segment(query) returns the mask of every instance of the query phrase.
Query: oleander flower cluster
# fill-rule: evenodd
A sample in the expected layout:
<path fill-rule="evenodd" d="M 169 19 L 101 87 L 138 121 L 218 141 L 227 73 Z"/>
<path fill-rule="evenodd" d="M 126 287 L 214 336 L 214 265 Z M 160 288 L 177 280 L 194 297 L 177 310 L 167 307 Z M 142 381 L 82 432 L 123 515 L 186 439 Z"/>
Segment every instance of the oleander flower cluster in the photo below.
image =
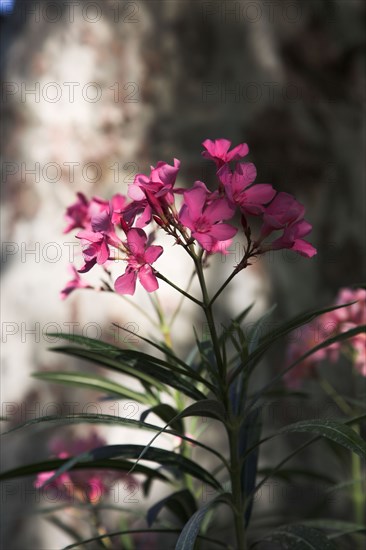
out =
<path fill-rule="evenodd" d="M 196 181 L 189 187 L 176 187 L 181 162 L 175 158 L 172 165 L 161 161 L 151 168 L 149 175 L 137 174 L 133 183 L 129 185 L 127 196 L 117 193 L 108 201 L 98 197 L 88 200 L 82 193 L 78 193 L 76 202 L 67 208 L 65 233 L 78 229 L 76 236 L 81 241 L 84 264 L 78 271 L 73 270 L 73 277 L 60 295 L 65 299 L 74 289 L 89 287 L 81 279 L 79 274 L 88 272 L 97 264 L 108 270 L 108 262 L 123 259 L 126 269 L 114 280 L 114 290 L 121 294 L 134 295 L 137 281 L 149 292 L 157 291 L 159 274 L 153 265 L 163 253 L 163 247 L 152 243 L 160 230 L 173 237 L 174 243 L 185 248 L 189 254 L 200 253 L 206 257 L 213 254 L 225 254 L 239 230 L 243 231 L 247 240 L 247 246 L 242 261 L 234 268 L 238 271 L 246 267 L 250 258 L 271 250 L 290 249 L 306 257 L 312 257 L 316 252 L 315 248 L 303 238 L 310 233 L 312 226 L 304 219 L 305 209 L 291 194 L 276 191 L 269 183 L 255 183 L 257 172 L 254 164 L 241 160 L 249 154 L 247 143 L 240 144 L 230 150 L 231 143 L 228 139 L 207 140 L 203 142 L 203 157 L 216 164 L 216 187 L 211 191 L 203 181 Z M 253 217 L 261 219 L 261 229 L 254 239 L 251 225 Z"/>
<path fill-rule="evenodd" d="M 350 305 L 325 313 L 312 322 L 302 327 L 300 333 L 293 335 L 293 340 L 287 350 L 287 360 L 290 365 L 314 347 L 328 339 L 357 327 L 366 324 L 366 290 L 362 288 L 353 289 L 349 288 L 344 288 L 339 291 L 335 301 L 335 306 L 346 304 Z M 286 375 L 285 380 L 290 387 L 299 387 L 304 379 L 316 376 L 316 368 L 322 361 L 327 360 L 333 363 L 339 360 L 341 354 L 348 356 L 355 368 L 362 376 L 366 376 L 366 333 L 361 332 L 343 342 L 337 341 L 315 352 L 301 362 Z"/>
<path fill-rule="evenodd" d="M 102 498 L 110 493 L 115 483 L 122 480 L 129 485 L 137 486 L 138 482 L 132 475 L 125 472 L 120 472 L 113 470 L 99 470 L 88 469 L 84 470 L 70 470 L 51 480 L 56 471 L 51 471 L 43 472 L 38 475 L 34 484 L 35 488 L 43 488 L 54 493 L 56 498 L 70 503 L 79 502 L 97 504 Z M 83 438 L 76 437 L 69 439 L 57 437 L 50 441 L 49 448 L 52 456 L 61 459 L 66 459 L 106 445 L 106 440 L 99 435 L 96 431 L 92 431 L 90 434 Z"/>

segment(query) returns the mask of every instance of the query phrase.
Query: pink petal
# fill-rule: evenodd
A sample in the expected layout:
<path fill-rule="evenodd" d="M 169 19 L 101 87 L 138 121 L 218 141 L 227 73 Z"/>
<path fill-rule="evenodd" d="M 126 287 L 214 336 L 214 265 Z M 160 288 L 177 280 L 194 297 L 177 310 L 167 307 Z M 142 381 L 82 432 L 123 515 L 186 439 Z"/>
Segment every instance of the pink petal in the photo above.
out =
<path fill-rule="evenodd" d="M 76 236 L 76 238 L 83 239 L 92 242 L 96 243 L 101 241 L 103 239 L 103 235 L 101 233 L 88 230 L 81 230 Z"/>
<path fill-rule="evenodd" d="M 197 240 L 201 247 L 208 251 L 212 251 L 211 250 L 216 241 L 207 233 L 193 232 L 192 233 L 192 237 Z"/>
<path fill-rule="evenodd" d="M 215 200 L 206 207 L 204 211 L 204 215 L 207 219 L 207 220 L 213 224 L 219 221 L 224 220 L 231 219 L 235 213 L 235 209 L 229 205 L 228 201 L 224 198 Z"/>
<path fill-rule="evenodd" d="M 133 295 L 135 291 L 136 283 L 137 276 L 135 271 L 126 270 L 126 272 L 122 275 L 117 278 L 114 285 L 116 292 L 123 294 Z"/>
<path fill-rule="evenodd" d="M 147 236 L 143 230 L 139 228 L 134 228 L 128 231 L 127 238 L 128 245 L 131 252 L 133 256 L 139 255 L 143 255 L 144 253 L 147 240 Z"/>
<path fill-rule="evenodd" d="M 209 233 L 213 238 L 220 241 L 224 241 L 230 239 L 236 234 L 238 230 L 234 227 L 228 224 L 222 223 L 224 224 L 221 224 L 213 225 Z"/>
<path fill-rule="evenodd" d="M 142 188 L 135 184 L 130 184 L 128 187 L 128 195 L 132 200 L 139 201 L 143 200 L 146 198 Z"/>
<path fill-rule="evenodd" d="M 229 162 L 232 160 L 237 160 L 244 157 L 245 156 L 249 153 L 249 148 L 247 144 L 243 143 L 233 148 L 227 155 L 227 162 Z"/>
<path fill-rule="evenodd" d="M 301 239 L 297 239 L 291 249 L 306 257 L 310 258 L 317 254 L 317 250 L 309 243 L 306 241 Z"/>
<path fill-rule="evenodd" d="M 94 232 L 105 232 L 111 229 L 110 215 L 109 210 L 106 210 L 92 217 L 91 221 L 91 225 Z"/>
<path fill-rule="evenodd" d="M 186 227 L 190 229 L 194 229 L 194 224 L 192 219 L 191 218 L 187 204 L 183 204 L 179 214 L 179 219 L 182 224 Z"/>
<path fill-rule="evenodd" d="M 97 262 L 99 265 L 103 264 L 108 260 L 109 256 L 109 249 L 104 239 L 101 243 L 99 250 L 97 254 Z"/>
<path fill-rule="evenodd" d="M 158 289 L 159 287 L 157 279 L 153 272 L 153 271 L 150 265 L 145 265 L 139 270 L 138 275 L 139 279 L 142 285 L 145 289 L 148 292 L 152 292 Z"/>
<path fill-rule="evenodd" d="M 151 264 L 153 263 L 159 258 L 163 251 L 163 248 L 160 246 L 152 245 L 146 249 L 144 256 L 146 263 Z"/>
<path fill-rule="evenodd" d="M 225 186 L 229 186 L 231 183 L 233 175 L 231 170 L 228 164 L 225 164 L 218 170 L 217 175 L 220 180 Z"/>
<path fill-rule="evenodd" d="M 235 171 L 233 175 L 232 182 L 233 191 L 236 192 L 246 189 L 249 185 L 255 181 L 257 174 L 256 166 L 252 163 L 239 163 L 236 167 Z"/>
<path fill-rule="evenodd" d="M 245 193 L 248 198 L 249 203 L 265 204 L 272 200 L 276 192 L 270 184 L 256 184 L 251 187 L 247 189 Z"/>
<path fill-rule="evenodd" d="M 197 181 L 192 188 L 184 193 L 184 203 L 188 206 L 190 215 L 193 221 L 201 216 L 203 207 L 208 196 L 209 192 L 204 183 Z"/>

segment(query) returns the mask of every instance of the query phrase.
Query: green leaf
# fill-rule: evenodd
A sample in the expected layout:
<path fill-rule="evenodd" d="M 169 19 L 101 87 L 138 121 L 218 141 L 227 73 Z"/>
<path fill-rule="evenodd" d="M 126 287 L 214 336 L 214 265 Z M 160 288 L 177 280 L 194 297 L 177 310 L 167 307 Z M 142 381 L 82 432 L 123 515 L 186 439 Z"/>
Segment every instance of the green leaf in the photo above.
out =
<path fill-rule="evenodd" d="M 225 343 L 226 341 L 234 331 L 236 326 L 241 324 L 241 323 L 249 313 L 252 309 L 254 305 L 254 303 L 253 303 L 246 308 L 236 317 L 232 320 L 228 327 L 224 327 L 224 332 L 220 335 L 219 340 L 220 345 Z"/>
<path fill-rule="evenodd" d="M 269 541 L 282 544 L 285 549 L 290 550 L 336 550 L 336 548 L 333 544 L 322 531 L 300 524 L 293 524 L 280 527 L 268 535 L 255 542 L 252 546 L 253 547 L 263 540 L 269 540 Z"/>
<path fill-rule="evenodd" d="M 175 546 L 175 550 L 193 550 L 203 521 L 208 511 L 213 507 L 221 503 L 225 503 L 232 507 L 231 495 L 227 493 L 219 495 L 197 511 L 189 520 L 183 529 Z"/>
<path fill-rule="evenodd" d="M 75 543 L 67 546 L 62 550 L 71 550 L 80 546 L 86 544 L 90 542 L 101 541 L 104 539 L 122 535 L 144 533 L 176 534 L 180 533 L 180 529 L 155 529 L 149 528 L 151 529 L 132 529 L 107 533 L 99 536 L 90 538 L 85 540 L 80 543 Z M 202 540 L 226 549 L 226 550 L 230 550 L 227 544 L 220 541 L 215 540 L 207 536 L 199 535 L 198 538 Z"/>
<path fill-rule="evenodd" d="M 170 405 L 161 403 L 161 404 L 155 406 L 146 410 L 141 414 L 140 419 L 143 422 L 151 412 L 156 415 L 166 423 L 173 421 L 170 425 L 172 429 L 181 434 L 184 433 L 184 428 L 183 423 L 181 419 L 174 421 L 174 418 L 179 414 L 177 410 Z"/>
<path fill-rule="evenodd" d="M 308 323 L 320 315 L 352 304 L 345 304 L 343 305 L 324 308 L 303 313 L 284 323 L 260 340 L 259 344 L 255 351 L 250 354 L 245 364 L 232 371 L 230 374 L 230 382 L 236 378 L 236 377 L 244 367 L 250 368 L 252 370 L 253 368 L 272 344 L 289 333 L 303 325 Z"/>
<path fill-rule="evenodd" d="M 153 403 L 151 398 L 141 393 L 129 389 L 113 381 L 106 378 L 95 375 L 84 373 L 79 373 L 52 371 L 45 372 L 39 372 L 31 374 L 35 378 L 40 379 L 45 381 L 81 387 L 85 387 L 113 395 L 117 395 L 126 399 L 130 399 L 143 404 L 150 405 Z"/>
<path fill-rule="evenodd" d="M 20 467 L 0 473 L 0 481 L 51 471 L 57 471 L 69 462 L 69 459 L 53 459 Z M 127 460 L 104 460 L 96 460 L 88 462 L 76 463 L 73 465 L 72 469 L 102 469 L 115 470 L 129 472 L 133 463 Z M 157 479 L 161 481 L 170 482 L 170 479 L 159 471 L 143 465 L 138 465 L 135 469 L 136 473 L 145 475 L 150 478 Z M 51 477 L 49 481 L 51 483 Z"/>
<path fill-rule="evenodd" d="M 325 348 L 334 343 L 346 340 L 358 334 L 366 331 L 366 326 L 360 326 L 349 330 L 349 331 L 339 334 L 334 337 L 328 339 L 313 348 L 304 354 L 294 362 L 288 367 L 274 377 L 264 386 L 260 389 L 252 400 L 251 404 L 249 405 L 248 410 L 252 407 L 265 392 L 288 372 L 292 369 L 297 365 L 304 361 L 305 359 L 319 350 Z"/>
<path fill-rule="evenodd" d="M 46 424 L 46 426 L 40 426 L 48 428 L 47 424 L 51 424 L 53 427 L 57 425 L 64 425 L 78 423 L 87 423 L 100 424 L 115 425 L 134 428 L 138 428 L 161 433 L 161 427 L 144 422 L 128 418 L 125 418 L 113 415 L 84 413 L 60 416 L 54 415 L 31 419 L 1 434 L 3 436 L 15 431 L 31 425 L 35 425 Z M 184 434 L 173 430 L 165 430 L 164 433 L 168 435 L 172 435 L 180 438 L 213 454 L 226 465 L 226 459 L 216 450 L 203 443 Z"/>
<path fill-rule="evenodd" d="M 247 339 L 249 343 L 248 349 L 249 353 L 253 353 L 258 346 L 259 342 L 261 338 L 261 334 L 268 319 L 273 313 L 277 306 L 273 305 L 254 325 Z M 263 335 L 262 338 L 263 340 Z"/>
<path fill-rule="evenodd" d="M 168 369 L 164 368 L 160 365 L 161 361 L 142 353 L 129 350 L 120 350 L 119 356 L 115 359 L 110 358 L 104 354 L 82 348 L 70 347 L 66 347 L 53 348 L 52 351 L 88 360 L 99 365 L 138 379 L 155 387 L 160 391 L 167 391 L 168 387 L 172 387 L 181 391 L 185 394 L 193 399 L 201 399 L 206 396 L 180 375 L 173 372 L 178 368 L 168 365 Z"/>
<path fill-rule="evenodd" d="M 128 366 L 134 369 L 142 369 L 141 376 L 144 372 L 143 368 L 148 365 L 154 367 L 152 374 L 153 380 L 157 369 L 160 373 L 159 367 L 167 369 L 169 373 L 173 372 L 201 383 L 212 389 L 210 383 L 196 373 L 182 360 L 175 356 L 172 351 L 167 349 L 144 337 L 138 336 L 141 339 L 149 343 L 172 358 L 173 363 L 136 350 L 128 350 L 120 348 L 116 346 L 81 336 L 65 334 L 50 334 L 50 336 L 54 336 L 86 346 L 88 350 L 81 348 L 67 346 L 52 348 L 52 351 L 69 353 L 61 350 L 79 350 L 79 356 L 95 362 L 104 364 L 104 366 L 121 371 L 122 364 L 125 370 Z M 130 371 L 125 373 L 134 376 L 133 370 L 129 370 Z M 131 333 L 128 329 L 124 329 L 126 332 Z M 94 351 L 93 355 L 87 352 Z M 93 359 L 94 356 L 99 359 Z M 82 354 L 83 350 L 86 354 Z M 70 352 L 70 355 L 74 354 Z"/>
<path fill-rule="evenodd" d="M 190 405 L 179 414 L 180 419 L 181 418 L 198 416 L 201 417 L 207 417 L 215 419 L 220 421 L 224 423 L 226 422 L 226 412 L 223 405 L 218 401 L 210 399 L 206 399 L 197 402 Z"/>
<path fill-rule="evenodd" d="M 348 449 L 362 458 L 366 458 L 366 443 L 353 429 L 346 425 L 333 420 L 327 420 L 315 419 L 311 420 L 301 421 L 284 427 L 277 433 L 303 432 L 312 433 L 331 440 Z"/>
<path fill-rule="evenodd" d="M 332 531 L 336 531 L 336 532 L 328 536 L 329 539 L 333 539 L 348 534 L 359 532 L 366 532 L 366 525 L 363 525 L 351 522 L 331 519 L 315 519 L 313 520 L 306 520 L 302 522 L 302 524 L 311 527 L 319 529 Z"/>
<path fill-rule="evenodd" d="M 206 470 L 193 461 L 179 454 L 160 448 L 151 447 L 144 451 L 144 460 L 156 462 L 174 472 L 177 477 L 183 472 L 213 487 L 218 490 L 221 489 L 220 483 Z M 119 457 L 126 459 L 136 459 L 140 457 L 142 451 L 146 448 L 142 445 L 127 444 L 123 445 L 109 445 L 97 448 L 85 453 L 80 454 L 67 460 L 46 483 L 52 483 L 58 476 L 67 471 L 74 468 L 75 464 L 80 464 L 84 465 L 90 462 L 94 463 L 97 461 Z"/>
<path fill-rule="evenodd" d="M 149 528 L 154 523 L 163 508 L 168 508 L 182 523 L 186 523 L 189 519 L 196 511 L 197 507 L 195 499 L 191 492 L 187 489 L 183 489 L 164 498 L 152 506 L 147 513 L 147 521 Z"/>
<path fill-rule="evenodd" d="M 198 416 L 211 417 L 225 422 L 226 414 L 224 407 L 220 402 L 213 400 L 205 399 L 189 406 L 168 422 L 150 441 L 143 449 L 141 453 L 137 458 L 136 464 L 142 459 L 145 454 L 150 448 L 153 443 L 161 433 L 165 432 L 167 427 L 173 424 L 172 423 L 177 421 L 182 418 L 193 416 Z M 227 462 L 222 456 L 221 459 L 224 463 L 227 468 L 228 466 Z"/>
<path fill-rule="evenodd" d="M 329 475 L 313 471 L 296 468 L 286 468 L 288 469 L 283 469 L 273 474 L 272 477 L 276 477 L 281 479 L 287 482 L 292 483 L 293 477 L 303 477 L 309 479 L 310 481 L 313 480 L 321 481 L 326 483 L 333 484 L 335 479 L 329 476 Z M 262 468 L 258 470 L 258 475 L 262 476 L 266 476 L 272 472 L 271 468 Z"/>

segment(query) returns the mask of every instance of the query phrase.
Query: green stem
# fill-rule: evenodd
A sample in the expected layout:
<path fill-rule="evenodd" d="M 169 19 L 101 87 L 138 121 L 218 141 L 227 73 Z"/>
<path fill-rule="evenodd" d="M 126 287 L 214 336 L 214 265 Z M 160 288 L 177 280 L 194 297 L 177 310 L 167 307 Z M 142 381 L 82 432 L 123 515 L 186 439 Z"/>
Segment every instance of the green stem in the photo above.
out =
<path fill-rule="evenodd" d="M 230 451 L 230 471 L 231 487 L 233 502 L 234 519 L 237 548 L 239 550 L 246 550 L 246 537 L 244 523 L 244 502 L 241 489 L 241 464 L 239 455 L 238 440 L 238 435 L 239 426 L 235 418 L 233 419 L 230 409 L 229 400 L 229 389 L 226 380 L 227 376 L 226 365 L 223 360 L 220 348 L 219 340 L 214 322 L 212 306 L 214 299 L 210 300 L 208 293 L 203 271 L 202 256 L 194 258 L 198 277 L 202 292 L 203 304 L 203 308 L 209 328 L 212 342 L 217 364 L 223 401 L 227 413 L 230 418 L 226 427 L 229 441 Z M 223 290 L 236 273 L 234 271 L 221 288 Z M 220 295 L 220 291 L 215 296 Z"/>
<path fill-rule="evenodd" d="M 156 277 L 162 280 L 168 284 L 184 296 L 192 301 L 201 307 L 203 307 L 203 305 L 201 301 L 193 297 L 193 296 L 181 289 L 164 276 L 158 272 L 157 271 L 153 272 L 155 273 Z"/>
<path fill-rule="evenodd" d="M 246 550 L 246 537 L 244 525 L 244 504 L 241 489 L 241 465 L 238 446 L 238 428 L 229 425 L 227 427 L 230 449 L 230 466 L 231 488 L 233 500 L 234 520 L 237 545 L 238 550 Z"/>

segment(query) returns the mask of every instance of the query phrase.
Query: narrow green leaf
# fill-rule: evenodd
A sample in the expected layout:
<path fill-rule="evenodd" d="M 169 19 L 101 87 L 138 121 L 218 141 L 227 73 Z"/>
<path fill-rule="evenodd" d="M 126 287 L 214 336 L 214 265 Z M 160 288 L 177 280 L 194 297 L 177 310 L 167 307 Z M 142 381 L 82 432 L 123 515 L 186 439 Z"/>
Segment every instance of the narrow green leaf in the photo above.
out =
<path fill-rule="evenodd" d="M 177 453 L 160 448 L 150 447 L 144 453 L 144 460 L 156 462 L 169 469 L 174 471 L 176 475 L 180 476 L 182 471 L 220 491 L 221 485 L 208 471 L 204 469 L 195 462 Z M 67 460 L 46 483 L 51 483 L 60 475 L 68 470 L 73 469 L 76 464 L 82 464 L 83 466 L 91 462 L 95 463 L 101 460 L 123 457 L 125 459 L 136 459 L 140 457 L 142 451 L 146 448 L 141 445 L 126 444 L 124 445 L 109 445 L 97 448 L 85 453 L 80 454 Z"/>
<path fill-rule="evenodd" d="M 156 415 L 166 423 L 173 421 L 170 425 L 172 429 L 181 434 L 184 433 L 184 428 L 183 424 L 182 419 L 174 420 L 174 419 L 179 413 L 176 409 L 167 404 L 161 403 L 146 410 L 141 414 L 140 419 L 142 422 L 146 420 L 147 416 L 151 413 Z"/>
<path fill-rule="evenodd" d="M 167 364 L 169 368 L 161 367 L 161 361 L 144 354 L 130 350 L 121 350 L 119 355 L 115 360 L 95 351 L 87 350 L 80 348 L 63 346 L 65 347 L 52 348 L 52 351 L 88 360 L 101 366 L 114 370 L 145 382 L 155 387 L 160 391 L 167 391 L 168 387 L 172 387 L 181 391 L 185 394 L 193 399 L 202 399 L 206 396 L 193 385 L 183 378 L 181 372 L 176 373 L 178 368 Z"/>
<path fill-rule="evenodd" d="M 203 522 L 208 511 L 213 507 L 221 503 L 224 503 L 232 507 L 231 495 L 228 493 L 224 493 L 219 495 L 197 511 L 189 520 L 186 524 L 181 533 L 175 547 L 175 550 L 193 550 Z"/>
<path fill-rule="evenodd" d="M 333 539 L 348 534 L 359 532 L 366 532 L 366 525 L 359 524 L 351 522 L 331 519 L 317 519 L 301 521 L 303 525 L 311 527 L 328 531 L 336 531 L 327 537 L 330 539 Z"/>
<path fill-rule="evenodd" d="M 66 459 L 53 459 L 20 467 L 0 473 L 0 481 L 36 474 L 43 472 L 56 471 L 62 468 L 70 460 Z M 111 460 L 102 459 L 88 462 L 76 463 L 73 465 L 72 469 L 100 469 L 117 470 L 125 472 L 129 472 L 133 463 L 127 460 L 119 460 L 115 459 Z M 140 464 L 135 469 L 136 474 L 142 474 L 153 479 L 157 479 L 161 481 L 170 482 L 170 479 L 159 471 Z M 49 481 L 51 484 L 51 477 Z"/>
<path fill-rule="evenodd" d="M 258 346 L 254 352 L 249 355 L 246 364 L 234 370 L 230 374 L 230 381 L 234 380 L 243 367 L 253 368 L 271 345 L 279 339 L 296 329 L 310 322 L 317 317 L 325 313 L 351 305 L 352 304 L 345 304 L 343 305 L 330 307 L 303 313 L 288 321 L 282 324 L 276 329 L 261 339 Z"/>
<path fill-rule="evenodd" d="M 261 334 L 269 317 L 272 315 L 277 306 L 275 304 L 256 322 L 247 339 L 249 343 L 248 349 L 249 353 L 254 352 L 258 346 L 260 339 L 264 338 Z"/>
<path fill-rule="evenodd" d="M 316 419 L 312 420 L 301 421 L 290 425 L 280 429 L 278 433 L 303 432 L 316 434 L 331 440 L 348 449 L 362 458 L 366 458 L 366 443 L 353 429 L 346 425 L 332 420 L 325 420 Z"/>
<path fill-rule="evenodd" d="M 33 377 L 39 379 L 50 382 L 59 383 L 75 386 L 84 387 L 119 396 L 127 399 L 131 399 L 137 402 L 148 405 L 153 404 L 152 400 L 144 394 L 131 390 L 113 381 L 106 378 L 85 373 L 60 372 L 58 371 L 46 371 L 44 372 L 37 372 L 32 374 Z"/>
<path fill-rule="evenodd" d="M 248 408 L 249 411 L 262 395 L 272 386 L 283 377 L 283 376 L 297 365 L 303 362 L 305 359 L 319 350 L 325 348 L 334 343 L 346 340 L 358 334 L 366 331 L 366 326 L 360 326 L 349 330 L 348 332 L 341 333 L 334 337 L 328 339 L 313 348 L 304 354 L 289 366 L 270 380 L 267 384 L 260 389 L 252 400 Z M 232 378 L 235 378 L 235 371 Z"/>
<path fill-rule="evenodd" d="M 263 540 L 267 540 L 271 542 L 283 544 L 285 549 L 292 550 L 336 550 L 336 548 L 333 544 L 322 531 L 300 524 L 292 524 L 290 525 L 286 525 L 279 528 L 254 543 L 252 546 L 253 547 Z"/>
<path fill-rule="evenodd" d="M 187 489 L 183 489 L 164 498 L 149 508 L 146 519 L 149 527 L 155 522 L 159 514 L 163 508 L 168 508 L 182 523 L 186 523 L 189 519 L 196 511 L 197 507 L 195 499 L 191 492 Z"/>
<path fill-rule="evenodd" d="M 129 418 L 125 418 L 113 415 L 84 413 L 60 416 L 54 415 L 31 419 L 1 434 L 3 436 L 28 426 L 35 425 L 47 428 L 47 423 L 53 426 L 57 426 L 80 423 L 104 424 L 111 425 L 115 425 L 134 428 L 138 428 L 161 433 L 162 427 Z M 180 432 L 173 430 L 165 430 L 164 433 L 170 435 L 180 438 L 213 454 L 226 465 L 226 460 L 217 450 L 212 448 L 207 445 Z"/>
<path fill-rule="evenodd" d="M 121 531 L 111 532 L 95 537 L 90 538 L 85 540 L 80 543 L 75 543 L 67 546 L 62 550 L 71 550 L 80 546 L 91 542 L 100 541 L 107 538 L 111 538 L 115 536 L 127 535 L 128 534 L 149 533 L 172 534 L 179 534 L 181 529 L 162 529 L 164 528 L 156 529 L 151 528 L 149 529 L 130 529 Z M 230 550 L 230 547 L 226 544 L 206 536 L 200 535 L 199 534 L 198 538 L 211 544 Z"/>

